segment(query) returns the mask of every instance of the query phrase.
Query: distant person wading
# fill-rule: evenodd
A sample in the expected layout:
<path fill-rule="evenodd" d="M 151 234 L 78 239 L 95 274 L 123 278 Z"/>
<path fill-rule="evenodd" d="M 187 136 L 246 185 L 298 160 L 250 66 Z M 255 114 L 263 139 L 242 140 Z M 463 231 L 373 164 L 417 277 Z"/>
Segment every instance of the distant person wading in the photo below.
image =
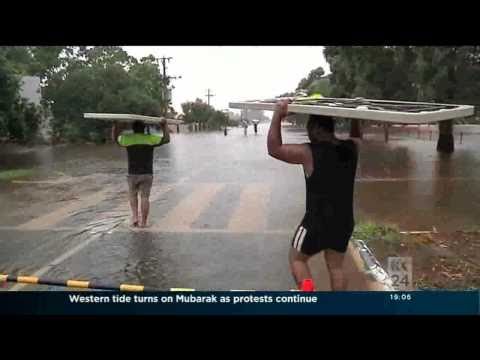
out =
<path fill-rule="evenodd" d="M 330 278 L 331 290 L 345 290 L 347 286 L 343 268 L 344 256 L 355 225 L 353 211 L 353 204 L 354 182 L 358 158 L 357 141 L 337 139 L 334 134 L 334 120 L 329 116 L 310 115 L 307 126 L 308 135 L 310 142 L 303 144 L 282 144 L 281 121 L 287 116 L 288 102 L 282 101 L 277 104 L 268 135 L 268 152 L 272 157 L 291 164 L 301 164 L 303 167 L 306 185 L 306 212 L 293 237 L 289 257 L 291 271 L 300 290 L 307 283 L 312 284 L 312 275 L 307 261 L 310 257 L 323 251 Z"/>
<path fill-rule="evenodd" d="M 153 180 L 153 148 L 169 143 L 170 139 L 169 131 L 166 120 L 163 120 L 160 125 L 163 131 L 163 137 L 157 135 L 145 134 L 145 124 L 140 121 L 135 121 L 132 125 L 133 134 L 124 134 L 120 135 L 120 130 L 115 122 L 112 128 L 112 140 L 121 146 L 127 148 L 128 162 L 128 174 L 129 200 L 132 213 L 132 218 L 131 225 L 134 227 L 146 227 L 149 211 L 149 198 Z M 141 217 L 139 222 L 138 203 L 138 194 L 140 194 L 141 204 Z"/>

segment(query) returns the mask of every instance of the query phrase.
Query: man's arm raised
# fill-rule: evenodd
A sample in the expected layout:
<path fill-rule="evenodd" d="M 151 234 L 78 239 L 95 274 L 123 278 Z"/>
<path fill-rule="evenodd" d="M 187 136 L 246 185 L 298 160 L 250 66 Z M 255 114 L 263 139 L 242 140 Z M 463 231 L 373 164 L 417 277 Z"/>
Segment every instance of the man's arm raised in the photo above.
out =
<path fill-rule="evenodd" d="M 112 141 L 118 144 L 119 144 L 118 139 L 119 136 L 121 132 L 121 130 L 118 125 L 117 122 L 114 122 L 112 127 L 112 131 L 111 135 L 112 137 Z"/>
<path fill-rule="evenodd" d="M 271 123 L 267 140 L 267 146 L 269 155 L 279 160 L 293 164 L 306 164 L 308 157 L 308 147 L 304 144 L 283 144 L 281 132 L 281 121 L 287 116 L 288 110 L 288 101 L 281 101 L 276 104 L 276 108 Z"/>

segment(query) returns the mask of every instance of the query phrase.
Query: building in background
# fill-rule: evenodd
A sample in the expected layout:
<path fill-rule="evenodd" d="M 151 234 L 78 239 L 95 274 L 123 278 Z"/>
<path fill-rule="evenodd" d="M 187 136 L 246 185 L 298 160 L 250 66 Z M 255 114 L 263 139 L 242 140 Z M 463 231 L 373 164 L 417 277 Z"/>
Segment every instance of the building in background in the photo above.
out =
<path fill-rule="evenodd" d="M 42 96 L 41 79 L 37 76 L 24 76 L 21 78 L 20 89 L 20 97 L 24 99 L 29 103 L 33 104 L 39 108 L 39 111 L 42 117 L 39 127 L 38 134 L 40 139 L 46 142 L 50 142 L 51 138 L 51 133 L 50 118 L 51 120 L 50 112 L 41 104 Z"/>
<path fill-rule="evenodd" d="M 23 76 L 21 79 L 20 96 L 25 99 L 30 103 L 40 106 L 41 102 L 41 82 L 40 77 L 34 76 Z"/>

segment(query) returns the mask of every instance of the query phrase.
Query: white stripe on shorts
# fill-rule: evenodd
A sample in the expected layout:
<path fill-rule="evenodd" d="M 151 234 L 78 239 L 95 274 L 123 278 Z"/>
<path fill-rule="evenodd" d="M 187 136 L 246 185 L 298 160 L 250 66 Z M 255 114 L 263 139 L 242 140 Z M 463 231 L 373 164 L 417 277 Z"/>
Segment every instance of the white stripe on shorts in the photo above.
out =
<path fill-rule="evenodd" d="M 302 233 L 304 229 L 301 225 L 298 229 L 296 234 L 295 237 L 293 244 L 293 247 L 296 248 L 297 248 L 297 246 L 299 239 L 300 238 Z"/>
<path fill-rule="evenodd" d="M 303 235 L 301 235 L 296 248 L 298 251 L 302 251 L 301 250 L 305 236 L 306 236 L 307 231 L 304 227 L 304 230 L 302 234 Z"/>

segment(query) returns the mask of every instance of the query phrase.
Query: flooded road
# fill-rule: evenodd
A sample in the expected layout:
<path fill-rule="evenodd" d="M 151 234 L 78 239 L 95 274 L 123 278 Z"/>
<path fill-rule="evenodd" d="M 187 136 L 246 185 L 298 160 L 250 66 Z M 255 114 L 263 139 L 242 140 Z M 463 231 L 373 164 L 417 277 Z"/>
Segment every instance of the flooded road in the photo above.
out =
<path fill-rule="evenodd" d="M 131 230 L 128 226 L 129 214 L 127 195 L 125 150 L 115 145 L 71 145 L 18 150 L 10 146 L 4 146 L 0 160 L 0 171 L 14 169 L 31 169 L 31 174 L 25 177 L 0 181 L 0 273 L 29 274 L 54 278 L 95 280 L 118 283 L 138 283 L 161 289 L 176 287 L 219 290 L 234 289 L 255 289 L 284 290 L 294 287 L 288 268 L 287 253 L 293 233 L 303 215 L 305 203 L 305 187 L 301 168 L 276 161 L 267 155 L 266 144 L 268 124 L 259 126 L 259 135 L 254 135 L 250 127 L 248 136 L 243 136 L 243 129 L 231 129 L 227 137 L 220 133 L 188 133 L 172 134 L 172 142 L 155 150 L 154 181 L 151 198 L 150 227 L 144 230 Z M 355 212 L 357 222 L 366 221 L 396 225 L 401 230 L 429 230 L 450 231 L 477 227 L 480 211 L 480 136 L 473 133 L 463 137 L 461 145 L 456 137 L 456 151 L 449 157 L 442 157 L 436 151 L 436 136 L 409 134 L 403 131 L 391 131 L 389 143 L 385 143 L 381 132 L 366 134 L 360 154 L 355 193 Z M 284 142 L 307 142 L 305 131 L 284 128 Z M 16 286 L 18 290 L 46 290 L 45 286 L 28 287 Z"/>
<path fill-rule="evenodd" d="M 362 149 L 357 177 L 356 206 L 358 219 L 396 225 L 402 230 L 431 230 L 435 228 L 440 231 L 448 231 L 465 230 L 478 228 L 480 216 L 480 134 L 469 134 L 464 136 L 462 144 L 459 143 L 459 136 L 455 136 L 456 148 L 454 153 L 448 156 L 436 152 L 436 137 L 434 133 L 431 141 L 428 132 L 421 134 L 421 138 L 417 138 L 417 134 L 408 135 L 401 131 L 391 134 L 388 145 L 383 140 L 383 134 L 367 134 Z"/>

